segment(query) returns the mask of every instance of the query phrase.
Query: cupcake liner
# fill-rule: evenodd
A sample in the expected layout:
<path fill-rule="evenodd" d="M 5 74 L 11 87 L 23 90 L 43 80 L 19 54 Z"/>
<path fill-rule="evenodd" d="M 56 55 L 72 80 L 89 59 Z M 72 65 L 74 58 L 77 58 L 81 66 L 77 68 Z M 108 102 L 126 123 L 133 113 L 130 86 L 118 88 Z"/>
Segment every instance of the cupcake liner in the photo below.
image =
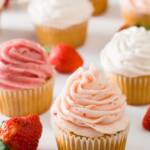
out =
<path fill-rule="evenodd" d="M 107 8 L 107 4 L 108 2 L 107 1 L 109 0 L 91 0 L 93 4 L 94 8 L 93 16 L 94 15 L 95 16 L 99 15 L 104 12 Z"/>
<path fill-rule="evenodd" d="M 8 116 L 22 116 L 32 114 L 40 114 L 48 110 L 50 106 L 52 101 L 53 85 L 53 79 L 49 79 L 44 85 L 40 87 L 28 90 L 12 90 L 14 91 L 8 90 L 0 89 L 0 113 L 1 113 Z"/>
<path fill-rule="evenodd" d="M 126 131 L 119 132 L 115 134 L 109 135 L 105 135 L 101 137 L 94 138 L 86 137 L 79 136 L 72 133 L 66 133 L 62 131 L 59 131 L 59 134 L 57 134 L 56 139 L 58 147 L 58 150 L 125 150 L 126 140 L 127 140 L 128 130 L 124 130 Z"/>
<path fill-rule="evenodd" d="M 87 28 L 88 22 L 85 22 L 78 25 L 75 25 L 71 27 L 64 29 L 58 29 L 44 26 L 36 25 L 36 33 L 39 40 L 42 45 L 46 46 L 46 47 L 55 45 L 62 42 L 67 43 L 73 46 L 73 47 L 77 47 L 82 45 L 85 41 L 87 33 Z"/>
<path fill-rule="evenodd" d="M 128 12 L 124 11 L 123 13 L 123 17 L 128 25 L 137 25 L 146 26 L 150 26 L 150 15 L 139 15 L 136 13 L 132 12 Z"/>
<path fill-rule="evenodd" d="M 110 78 L 113 83 L 117 83 L 121 89 L 124 94 L 126 95 L 127 99 L 127 103 L 131 105 L 141 105 L 150 104 L 150 76 L 144 76 L 132 78 L 127 77 L 120 75 L 112 75 Z"/>

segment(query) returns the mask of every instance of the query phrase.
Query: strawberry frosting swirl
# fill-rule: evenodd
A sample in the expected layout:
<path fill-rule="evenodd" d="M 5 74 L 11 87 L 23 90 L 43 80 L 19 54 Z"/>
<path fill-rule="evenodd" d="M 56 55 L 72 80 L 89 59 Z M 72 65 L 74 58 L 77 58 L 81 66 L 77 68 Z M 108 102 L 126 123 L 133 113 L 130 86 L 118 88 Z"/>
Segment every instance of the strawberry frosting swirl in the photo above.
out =
<path fill-rule="evenodd" d="M 43 84 L 47 81 L 46 80 L 50 79 L 52 75 L 52 70 L 51 66 L 48 62 L 47 56 L 43 48 L 39 45 L 33 42 L 21 39 L 16 39 L 18 40 L 12 40 L 5 43 L 0 46 L 0 88 L 5 89 L 13 90 L 18 89 L 29 89 L 34 88 Z"/>
<path fill-rule="evenodd" d="M 124 113 L 126 105 L 126 101 L 124 95 L 122 95 L 119 89 L 108 83 L 101 81 L 100 75 L 98 70 L 91 66 L 88 70 L 84 70 L 83 68 L 79 68 L 67 81 L 66 87 L 60 96 L 56 100 L 52 108 L 51 113 L 54 127 L 56 126 L 60 129 L 67 131 L 76 133 L 78 135 L 92 137 L 96 137 L 101 136 L 105 134 L 114 134 L 118 132 L 128 128 L 129 122 L 125 114 Z"/>

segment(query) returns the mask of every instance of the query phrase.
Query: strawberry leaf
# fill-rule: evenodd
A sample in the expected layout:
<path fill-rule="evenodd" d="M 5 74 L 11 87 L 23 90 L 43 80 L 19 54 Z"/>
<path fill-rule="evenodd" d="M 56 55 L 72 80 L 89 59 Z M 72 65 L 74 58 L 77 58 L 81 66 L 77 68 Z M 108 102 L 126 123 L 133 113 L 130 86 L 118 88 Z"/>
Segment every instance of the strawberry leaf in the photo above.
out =
<path fill-rule="evenodd" d="M 146 26 L 144 27 L 148 30 L 150 30 L 150 26 Z"/>
<path fill-rule="evenodd" d="M 3 140 L 0 140 L 0 150 L 10 150 L 10 148 L 1 141 Z"/>
<path fill-rule="evenodd" d="M 143 26 L 141 25 L 137 25 L 137 27 L 143 27 L 147 30 L 150 30 L 150 25 L 145 26 L 147 25 Z"/>
<path fill-rule="evenodd" d="M 44 47 L 47 53 L 50 53 L 51 49 L 51 47 L 50 46 L 46 46 Z"/>

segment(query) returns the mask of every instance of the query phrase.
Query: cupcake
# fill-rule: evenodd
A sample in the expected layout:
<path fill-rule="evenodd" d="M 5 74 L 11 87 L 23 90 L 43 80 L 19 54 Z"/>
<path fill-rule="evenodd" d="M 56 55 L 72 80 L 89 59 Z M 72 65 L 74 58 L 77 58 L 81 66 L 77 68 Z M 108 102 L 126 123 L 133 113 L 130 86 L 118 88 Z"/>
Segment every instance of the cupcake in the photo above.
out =
<path fill-rule="evenodd" d="M 102 81 L 101 82 L 101 77 L 99 71 L 92 66 L 87 70 L 82 69 L 84 68 L 80 68 L 75 72 L 71 75 L 67 82 L 64 90 L 61 94 L 56 100 L 52 108 L 51 112 L 52 126 L 55 134 L 58 147 L 59 150 L 125 150 L 126 141 L 128 132 L 129 125 L 129 121 L 124 112 L 125 111 L 126 103 L 125 98 L 117 87 L 112 84 Z"/>
<path fill-rule="evenodd" d="M 136 25 L 149 26 L 150 28 L 150 1 L 148 0 L 121 0 L 121 7 L 123 15 L 123 17 L 125 20 L 127 24 L 132 25 Z"/>
<path fill-rule="evenodd" d="M 118 84 L 122 91 L 127 97 L 127 100 L 128 104 L 135 105 L 139 105 L 150 104 L 150 31 L 149 31 L 142 27 L 132 27 L 125 29 L 115 34 L 113 38 L 109 43 L 104 49 L 101 54 L 101 63 L 107 76 L 109 77 L 112 82 Z"/>
<path fill-rule="evenodd" d="M 62 42 L 67 43 L 75 47 L 81 46 L 85 41 L 87 33 L 87 29 L 88 21 L 90 17 L 92 14 L 93 9 L 92 4 L 88 1 L 90 0 L 72 0 L 74 1 L 68 0 L 35 0 L 30 4 L 29 8 L 29 12 L 33 21 L 34 22 L 37 36 L 38 40 L 39 39 L 40 43 L 47 47 L 55 45 Z"/>
<path fill-rule="evenodd" d="M 0 45 L 0 113 L 4 114 L 8 116 L 21 116 L 31 114 L 40 114 L 44 112 L 49 109 L 51 103 L 52 97 L 53 82 L 51 65 L 48 63 L 46 54 L 41 46 L 35 43 L 26 40 L 20 39 L 15 39 L 17 40 L 12 40 Z"/>
<path fill-rule="evenodd" d="M 92 3 L 94 7 L 94 10 L 93 15 L 95 16 L 99 15 L 104 12 L 107 8 L 107 2 L 108 4 L 107 0 L 91 0 Z"/>

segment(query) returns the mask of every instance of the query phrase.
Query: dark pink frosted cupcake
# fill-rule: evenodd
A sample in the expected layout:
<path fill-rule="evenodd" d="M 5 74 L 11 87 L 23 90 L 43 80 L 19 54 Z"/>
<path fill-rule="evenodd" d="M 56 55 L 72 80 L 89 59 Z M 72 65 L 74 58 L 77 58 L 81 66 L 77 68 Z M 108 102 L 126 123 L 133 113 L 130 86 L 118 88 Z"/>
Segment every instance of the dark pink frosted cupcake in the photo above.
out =
<path fill-rule="evenodd" d="M 47 55 L 44 50 L 41 46 L 33 42 L 21 39 L 9 41 L 5 43 L 0 46 L 0 112 L 6 115 L 11 116 L 18 116 L 30 114 L 39 114 L 44 112 L 50 107 L 52 96 L 53 83 L 52 76 L 52 70 L 51 66 L 48 62 Z"/>

